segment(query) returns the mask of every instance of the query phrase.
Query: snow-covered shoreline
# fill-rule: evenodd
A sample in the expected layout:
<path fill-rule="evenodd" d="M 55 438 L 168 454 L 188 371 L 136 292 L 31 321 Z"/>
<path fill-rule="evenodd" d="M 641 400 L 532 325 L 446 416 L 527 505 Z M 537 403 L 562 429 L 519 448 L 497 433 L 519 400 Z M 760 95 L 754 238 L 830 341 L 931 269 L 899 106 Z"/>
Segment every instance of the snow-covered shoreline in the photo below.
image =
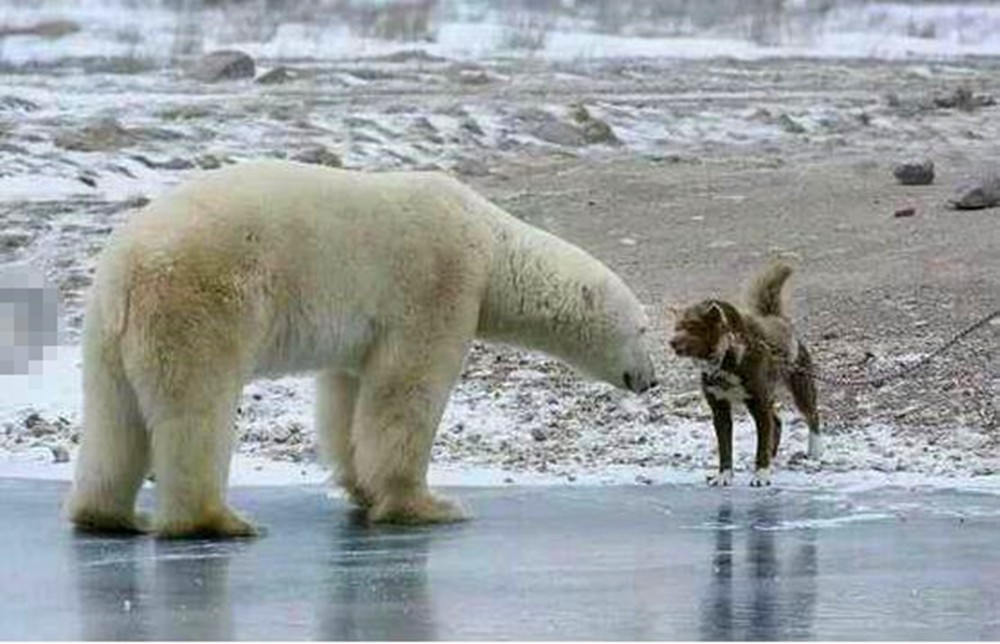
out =
<path fill-rule="evenodd" d="M 673 395 L 659 390 L 641 398 L 583 381 L 543 357 L 477 347 L 447 409 L 435 446 L 431 480 L 434 485 L 465 486 L 500 485 L 600 485 L 701 484 L 716 461 L 712 427 L 697 396 L 678 410 L 662 403 Z M 947 489 L 1000 493 L 1000 457 L 989 449 L 978 449 L 986 434 L 966 427 L 950 430 L 951 440 L 894 437 L 891 428 L 858 428 L 829 435 L 827 453 L 820 465 L 801 459 L 806 430 L 795 420 L 787 427 L 774 481 L 778 488 L 854 490 L 887 487 Z M 78 347 L 63 347 L 23 376 L 0 376 L 0 477 L 70 480 L 78 437 L 81 398 Z M 329 474 L 316 460 L 311 421 L 313 391 L 309 377 L 256 381 L 246 388 L 235 426 L 243 441 L 233 461 L 232 485 L 286 485 L 323 483 Z M 755 432 L 745 419 L 737 422 L 735 435 L 736 485 L 747 485 Z M 485 373 L 498 357 L 518 363 Z M 594 399 L 604 397 L 605 403 L 594 405 Z"/>

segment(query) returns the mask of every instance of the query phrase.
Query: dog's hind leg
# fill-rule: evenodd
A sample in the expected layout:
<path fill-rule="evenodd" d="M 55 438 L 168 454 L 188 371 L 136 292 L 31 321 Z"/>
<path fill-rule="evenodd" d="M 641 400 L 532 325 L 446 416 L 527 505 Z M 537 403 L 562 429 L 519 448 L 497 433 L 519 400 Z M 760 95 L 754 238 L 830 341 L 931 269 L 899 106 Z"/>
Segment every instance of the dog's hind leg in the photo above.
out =
<path fill-rule="evenodd" d="M 776 457 L 780 443 L 782 434 L 782 422 L 776 408 L 774 408 L 772 415 L 773 429 L 771 443 L 771 450 L 772 460 Z"/>
<path fill-rule="evenodd" d="M 824 448 L 817 403 L 817 392 L 815 382 L 812 376 L 813 370 L 813 365 L 810 354 L 802 342 L 798 344 L 797 359 L 793 368 L 787 378 L 787 385 L 792 394 L 795 405 L 805 418 L 809 431 L 808 458 L 815 460 L 821 460 Z"/>

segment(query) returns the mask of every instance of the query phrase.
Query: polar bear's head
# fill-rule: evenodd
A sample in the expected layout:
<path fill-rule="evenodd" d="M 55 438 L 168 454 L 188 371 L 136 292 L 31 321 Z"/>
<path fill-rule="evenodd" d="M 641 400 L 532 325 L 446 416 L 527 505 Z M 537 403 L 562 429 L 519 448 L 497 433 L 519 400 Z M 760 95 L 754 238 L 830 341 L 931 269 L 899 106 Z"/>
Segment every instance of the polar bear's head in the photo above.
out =
<path fill-rule="evenodd" d="M 613 274 L 595 284 L 580 286 L 586 320 L 586 339 L 584 346 L 578 347 L 573 361 L 578 368 L 592 376 L 621 388 L 640 393 L 656 385 L 655 371 L 647 345 L 649 323 L 643 307 L 629 288 Z"/>

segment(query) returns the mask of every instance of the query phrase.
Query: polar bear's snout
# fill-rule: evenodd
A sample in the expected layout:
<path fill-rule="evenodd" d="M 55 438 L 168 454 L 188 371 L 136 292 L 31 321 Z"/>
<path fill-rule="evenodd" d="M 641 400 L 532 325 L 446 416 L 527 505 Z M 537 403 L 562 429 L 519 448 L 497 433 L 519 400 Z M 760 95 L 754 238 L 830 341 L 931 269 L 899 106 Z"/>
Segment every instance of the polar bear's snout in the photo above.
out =
<path fill-rule="evenodd" d="M 645 369 L 632 371 L 627 369 L 622 376 L 622 380 L 625 388 L 634 393 L 640 394 L 650 389 L 659 385 L 651 364 Z"/>

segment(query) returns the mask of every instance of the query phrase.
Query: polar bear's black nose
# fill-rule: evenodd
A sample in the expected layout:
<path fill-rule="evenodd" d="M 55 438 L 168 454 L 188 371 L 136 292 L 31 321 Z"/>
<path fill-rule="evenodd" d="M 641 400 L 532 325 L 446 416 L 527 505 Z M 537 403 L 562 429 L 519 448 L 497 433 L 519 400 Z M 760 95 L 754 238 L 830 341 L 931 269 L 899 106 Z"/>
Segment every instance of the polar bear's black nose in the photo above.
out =
<path fill-rule="evenodd" d="M 642 374 L 636 375 L 631 372 L 625 371 L 623 375 L 622 379 L 626 389 L 630 390 L 634 393 L 642 393 L 658 384 L 655 378 L 646 379 Z"/>

